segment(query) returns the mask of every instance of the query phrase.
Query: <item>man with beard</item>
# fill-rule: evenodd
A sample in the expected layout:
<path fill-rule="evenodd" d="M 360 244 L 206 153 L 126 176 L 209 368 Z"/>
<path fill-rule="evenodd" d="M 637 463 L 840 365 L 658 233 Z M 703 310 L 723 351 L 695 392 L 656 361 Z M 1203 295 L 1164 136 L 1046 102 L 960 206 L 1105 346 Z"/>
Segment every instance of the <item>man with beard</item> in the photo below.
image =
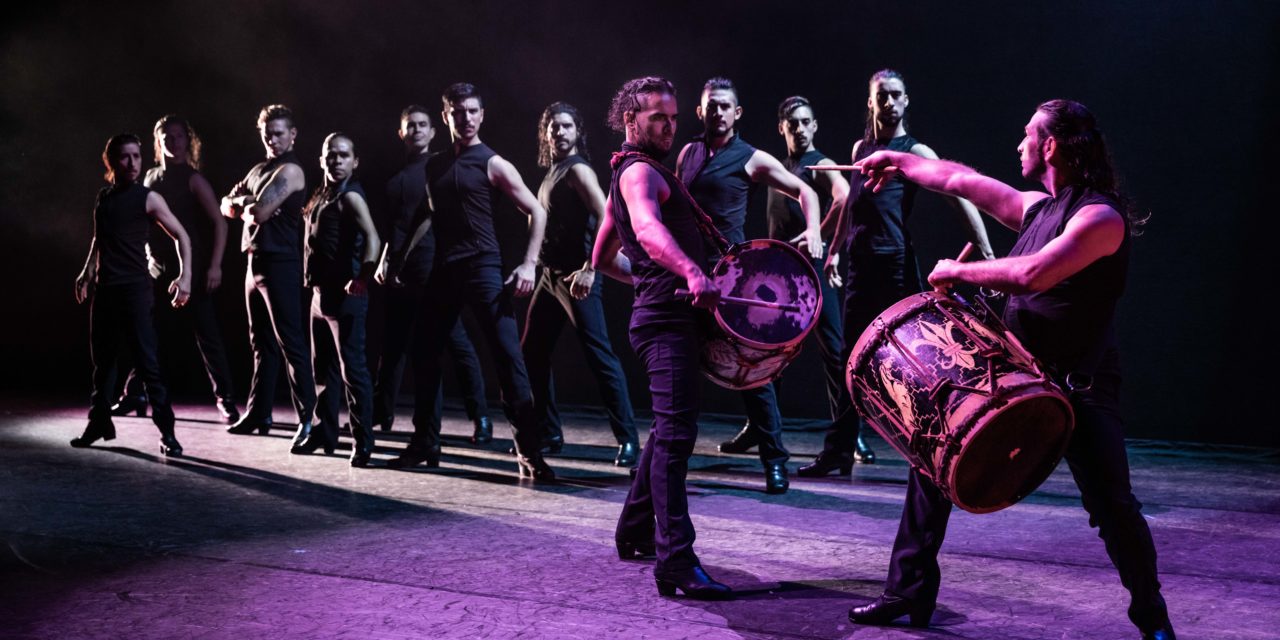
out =
<path fill-rule="evenodd" d="M 1131 598 L 1128 615 L 1146 638 L 1174 638 L 1158 579 L 1153 539 L 1130 485 L 1119 400 L 1120 370 L 1113 316 L 1127 276 L 1132 229 L 1146 220 L 1134 217 L 1122 196 L 1101 129 L 1085 106 L 1069 100 L 1053 100 L 1040 105 L 1025 127 L 1025 135 L 1018 148 L 1024 178 L 1039 183 L 1045 191 L 1020 191 L 962 165 L 898 151 L 879 150 L 854 165 L 867 176 L 866 185 L 878 192 L 898 174 L 925 188 L 972 200 L 986 213 L 1020 234 L 1008 258 L 970 263 L 941 259 L 928 278 L 935 288 L 964 283 L 1010 293 L 1002 318 L 1011 330 L 1067 389 L 1076 422 L 1065 458 L 1081 492 L 1083 504 Z M 883 594 L 871 603 L 848 611 L 851 622 L 882 625 L 908 615 L 913 626 L 928 626 L 935 605 L 941 578 L 937 560 L 952 505 L 927 477 L 914 468 L 909 475 L 907 496 Z"/>

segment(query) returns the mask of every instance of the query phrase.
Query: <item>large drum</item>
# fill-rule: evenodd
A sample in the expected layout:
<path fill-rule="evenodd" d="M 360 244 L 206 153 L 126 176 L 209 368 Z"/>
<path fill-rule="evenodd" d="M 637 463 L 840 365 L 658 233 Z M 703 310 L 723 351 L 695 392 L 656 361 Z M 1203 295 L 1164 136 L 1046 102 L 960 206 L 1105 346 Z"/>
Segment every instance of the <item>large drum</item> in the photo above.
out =
<path fill-rule="evenodd" d="M 1067 397 L 985 304 L 981 315 L 954 297 L 933 291 L 908 297 L 883 312 L 863 333 L 851 352 L 846 380 L 858 410 L 880 435 L 938 486 L 955 505 L 974 514 L 992 512 L 1010 506 L 1028 495 L 1050 475 L 1064 453 L 1075 422 Z"/>
<path fill-rule="evenodd" d="M 720 386 L 736 390 L 755 388 L 771 382 L 799 353 L 803 340 L 816 323 L 822 304 L 818 276 L 808 258 L 795 248 L 781 241 L 760 239 L 734 245 L 715 265 L 710 276 L 722 296 L 756 300 L 791 307 L 787 310 L 723 302 L 714 311 L 714 324 L 709 327 L 702 351 L 702 370 L 707 377 Z"/>

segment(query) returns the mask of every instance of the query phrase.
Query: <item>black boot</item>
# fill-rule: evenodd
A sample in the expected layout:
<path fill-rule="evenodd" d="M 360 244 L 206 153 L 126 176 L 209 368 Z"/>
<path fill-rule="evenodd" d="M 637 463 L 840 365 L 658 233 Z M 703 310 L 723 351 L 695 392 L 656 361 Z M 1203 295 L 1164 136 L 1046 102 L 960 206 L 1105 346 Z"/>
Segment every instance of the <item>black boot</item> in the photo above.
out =
<path fill-rule="evenodd" d="M 322 424 L 321 428 L 314 428 L 310 421 L 300 423 L 295 435 L 291 446 L 290 453 L 300 455 L 311 454 L 322 447 L 326 455 L 332 455 L 335 449 L 336 443 L 329 439 L 324 432 L 327 430 Z"/>
<path fill-rule="evenodd" d="M 349 460 L 350 466 L 360 468 L 367 467 L 371 459 L 375 444 L 373 431 L 370 425 L 360 425 L 352 424 L 353 436 L 354 441 L 352 454 Z"/>
<path fill-rule="evenodd" d="M 787 469 L 785 464 L 780 463 L 778 464 L 765 464 L 766 493 L 771 494 L 782 494 L 786 492 L 789 486 L 788 475 Z"/>
<path fill-rule="evenodd" d="M 885 593 L 872 602 L 863 606 L 851 608 L 848 613 L 848 617 L 851 622 L 868 625 L 886 625 L 903 616 L 909 616 L 910 627 L 928 627 L 935 605 L 932 603 L 919 603 Z"/>
<path fill-rule="evenodd" d="M 1171 625 L 1166 623 L 1162 628 L 1147 632 L 1144 632 L 1142 636 L 1143 640 L 1177 640 Z"/>
<path fill-rule="evenodd" d="M 615 466 L 622 467 L 634 467 L 637 463 L 639 452 L 639 447 L 638 442 L 625 442 L 619 446 L 618 452 L 614 462 Z"/>
<path fill-rule="evenodd" d="M 160 445 L 161 454 L 167 457 L 178 457 L 182 455 L 184 449 L 176 438 L 173 424 L 165 426 L 158 426 L 161 434 Z"/>
<path fill-rule="evenodd" d="M 850 475 L 854 460 L 841 454 L 824 450 L 815 459 L 813 463 L 799 467 L 798 475 L 802 477 L 823 477 L 837 470 L 841 476 Z"/>
<path fill-rule="evenodd" d="M 854 460 L 859 463 L 868 464 L 874 464 L 876 461 L 876 456 L 873 450 L 865 442 L 861 435 L 856 438 L 853 456 Z"/>
<path fill-rule="evenodd" d="M 736 454 L 746 453 L 760 443 L 763 433 L 758 429 L 754 427 L 752 423 L 748 421 L 738 433 L 731 439 L 720 443 L 718 449 L 721 453 Z"/>
<path fill-rule="evenodd" d="M 493 427 L 491 420 L 486 416 L 481 416 L 475 420 L 475 426 L 471 442 L 477 445 L 481 445 L 491 443 Z"/>
<path fill-rule="evenodd" d="M 615 541 L 618 554 L 620 560 L 651 560 L 656 558 L 656 546 L 651 538 L 646 542 Z"/>
<path fill-rule="evenodd" d="M 245 415 L 234 424 L 226 429 L 227 433 L 238 435 L 249 435 L 255 432 L 255 431 L 261 435 L 267 435 L 273 423 L 271 418 L 260 419 Z"/>
<path fill-rule="evenodd" d="M 530 478 L 535 481 L 554 481 L 556 477 L 554 472 L 544 459 L 540 453 L 529 456 L 525 456 L 518 453 L 517 458 L 519 477 L 524 478 Z"/>
<path fill-rule="evenodd" d="M 70 445 L 75 448 L 85 448 L 90 446 L 99 439 L 109 441 L 115 439 L 115 431 L 113 423 L 108 419 L 91 419 L 82 435 L 70 441 Z"/>
<path fill-rule="evenodd" d="M 409 446 L 398 456 L 387 461 L 386 466 L 393 469 L 406 469 L 425 463 L 425 468 L 438 468 L 440 460 L 440 449 L 438 445 L 434 447 L 426 447 L 410 442 Z"/>
<path fill-rule="evenodd" d="M 227 398 L 217 400 L 216 407 L 221 416 L 222 420 L 225 424 L 232 425 L 239 421 L 240 415 L 233 399 Z"/>
<path fill-rule="evenodd" d="M 138 417 L 146 417 L 148 412 L 148 403 L 146 394 L 136 395 L 126 395 L 121 396 L 117 402 L 110 409 L 111 416 L 125 416 L 133 412 Z"/>
<path fill-rule="evenodd" d="M 687 597 L 699 600 L 727 600 L 733 598 L 733 592 L 729 587 L 713 579 L 699 565 L 686 570 L 669 573 L 655 573 L 655 580 L 659 594 L 665 596 L 674 596 L 678 588 Z"/>

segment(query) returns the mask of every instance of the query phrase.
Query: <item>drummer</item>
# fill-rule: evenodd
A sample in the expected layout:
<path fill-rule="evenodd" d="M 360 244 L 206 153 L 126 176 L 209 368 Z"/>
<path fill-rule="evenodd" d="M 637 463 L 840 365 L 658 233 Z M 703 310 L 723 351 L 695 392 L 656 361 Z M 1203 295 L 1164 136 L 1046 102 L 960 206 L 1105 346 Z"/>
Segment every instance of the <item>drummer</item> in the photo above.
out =
<path fill-rule="evenodd" d="M 821 260 L 824 254 L 820 231 L 820 203 L 816 192 L 772 156 L 751 146 L 737 135 L 735 125 L 743 113 L 735 86 L 728 78 L 714 77 L 705 82 L 696 113 L 706 130 L 682 149 L 677 159 L 677 174 L 699 206 L 709 214 L 721 234 L 731 243 L 745 242 L 744 226 L 748 204 L 755 185 L 762 182 L 785 195 L 799 201 L 805 220 L 805 231 L 790 240 L 815 260 Z M 782 423 L 773 384 L 742 391 L 748 421 L 733 441 L 758 444 L 760 457 L 764 467 L 767 493 L 783 494 L 789 485 L 786 463 L 790 455 L 781 442 Z"/>
<path fill-rule="evenodd" d="M 1146 220 L 1136 215 L 1121 192 L 1102 134 L 1092 113 L 1083 105 L 1066 99 L 1041 103 L 1025 127 L 1025 135 L 1018 148 L 1024 178 L 1039 183 L 1044 190 L 1020 191 L 959 164 L 893 150 L 879 150 L 854 164 L 866 177 L 864 186 L 878 192 L 899 175 L 927 189 L 970 199 L 977 207 L 1019 234 L 1009 258 L 976 262 L 939 261 L 927 280 L 936 288 L 965 283 L 1010 293 L 1003 320 L 1029 351 L 1043 361 L 1068 390 L 1077 423 L 1065 456 L 1088 514 L 1131 597 L 1128 614 L 1145 638 L 1175 638 L 1158 582 L 1154 541 L 1131 489 L 1120 410 L 1118 354 L 1112 319 L 1127 276 L 1131 237 Z M 882 625 L 907 615 L 914 626 L 928 626 L 940 585 L 938 557 L 952 505 L 929 479 L 915 469 L 910 472 L 906 500 L 883 594 L 869 604 L 849 609 L 851 622 Z"/>

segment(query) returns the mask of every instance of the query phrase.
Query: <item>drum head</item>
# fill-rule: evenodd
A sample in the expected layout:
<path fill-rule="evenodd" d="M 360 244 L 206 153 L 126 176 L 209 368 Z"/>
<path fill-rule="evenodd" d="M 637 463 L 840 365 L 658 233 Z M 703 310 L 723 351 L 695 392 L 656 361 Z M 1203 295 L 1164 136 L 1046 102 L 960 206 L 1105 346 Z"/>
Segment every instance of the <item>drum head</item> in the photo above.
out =
<path fill-rule="evenodd" d="M 1017 398 L 983 421 L 964 445 L 952 469 L 950 483 L 953 490 L 953 501 L 964 510 L 975 513 L 990 513 L 1014 504 L 1034 491 L 1055 469 L 1065 450 L 1074 424 L 1073 411 L 1064 398 L 1054 393 L 1038 393 Z"/>
<path fill-rule="evenodd" d="M 716 265 L 711 276 L 722 295 L 754 299 L 798 306 L 800 311 L 788 311 L 728 304 L 720 305 L 716 312 L 720 325 L 734 337 L 754 346 L 787 345 L 801 341 L 815 323 L 821 304 L 821 294 L 816 272 L 806 257 L 797 250 L 783 242 L 771 240 L 754 240 L 733 247 Z"/>

